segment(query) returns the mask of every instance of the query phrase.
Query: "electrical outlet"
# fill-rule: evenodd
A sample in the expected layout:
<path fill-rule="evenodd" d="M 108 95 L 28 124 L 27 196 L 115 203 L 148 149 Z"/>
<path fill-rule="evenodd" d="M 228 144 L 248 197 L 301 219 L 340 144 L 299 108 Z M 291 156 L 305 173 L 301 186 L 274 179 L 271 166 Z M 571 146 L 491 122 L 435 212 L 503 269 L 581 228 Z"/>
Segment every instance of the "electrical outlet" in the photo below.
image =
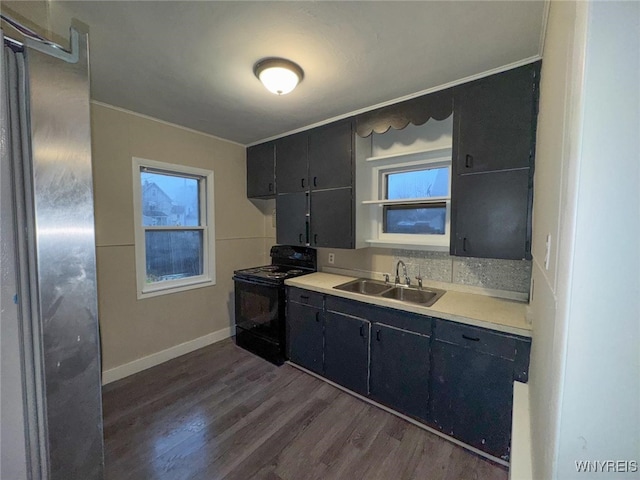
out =
<path fill-rule="evenodd" d="M 335 254 L 333 253 L 329 253 L 328 256 L 328 263 L 330 264 L 334 264 L 335 262 Z"/>

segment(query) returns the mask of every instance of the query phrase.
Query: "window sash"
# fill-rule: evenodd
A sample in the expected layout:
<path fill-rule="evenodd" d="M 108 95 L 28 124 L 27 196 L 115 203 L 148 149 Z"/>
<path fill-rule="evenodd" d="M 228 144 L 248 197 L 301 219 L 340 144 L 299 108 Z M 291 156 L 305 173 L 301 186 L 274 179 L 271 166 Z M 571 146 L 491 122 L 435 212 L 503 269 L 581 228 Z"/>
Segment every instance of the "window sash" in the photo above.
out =
<path fill-rule="evenodd" d="M 215 284 L 215 240 L 213 200 L 213 172 L 192 167 L 168 164 L 134 157 L 133 162 L 135 239 L 136 261 L 137 291 L 139 299 L 166 293 L 170 293 Z M 141 173 L 156 173 L 181 178 L 194 179 L 198 181 L 198 197 L 199 225 L 143 225 Z M 171 232 L 190 231 L 200 231 L 202 236 L 201 254 L 202 262 L 202 274 L 176 279 L 147 283 L 146 232 L 157 232 L 161 231 Z"/>
<path fill-rule="evenodd" d="M 407 234 L 405 235 L 418 236 L 432 235 L 443 236 L 447 234 L 447 203 L 440 201 L 438 202 L 420 203 L 402 204 L 384 205 L 382 214 L 383 218 L 382 227 L 382 233 L 388 235 Z M 443 233 L 417 233 L 407 232 L 403 233 L 399 232 L 389 232 L 388 219 L 388 212 L 392 211 L 407 210 L 417 210 L 420 209 L 444 209 L 445 216 L 443 224 Z"/>
<path fill-rule="evenodd" d="M 382 183 L 384 190 L 381 194 L 382 199 L 396 202 L 405 200 L 424 199 L 426 204 L 428 200 L 449 199 L 451 190 L 451 162 L 444 164 L 439 162 L 437 163 L 429 163 L 393 168 L 385 169 L 382 173 L 384 176 Z M 447 168 L 448 185 L 447 186 L 447 195 L 436 195 L 425 197 L 406 197 L 389 199 L 389 182 L 391 176 L 405 174 L 413 172 L 423 172 L 433 170 L 437 170 Z"/>

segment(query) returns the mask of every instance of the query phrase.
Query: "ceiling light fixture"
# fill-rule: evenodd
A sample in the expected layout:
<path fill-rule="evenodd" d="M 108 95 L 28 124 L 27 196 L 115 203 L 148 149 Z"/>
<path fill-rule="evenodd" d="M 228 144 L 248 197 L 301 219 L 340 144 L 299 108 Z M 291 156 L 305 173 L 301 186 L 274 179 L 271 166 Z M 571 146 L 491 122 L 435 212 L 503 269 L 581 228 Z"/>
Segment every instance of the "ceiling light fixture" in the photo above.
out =
<path fill-rule="evenodd" d="M 291 92 L 303 78 L 304 74 L 302 68 L 294 62 L 281 58 L 265 58 L 257 62 L 254 66 L 254 73 L 258 79 L 262 82 L 266 89 L 275 94 L 279 95 L 283 95 Z"/>

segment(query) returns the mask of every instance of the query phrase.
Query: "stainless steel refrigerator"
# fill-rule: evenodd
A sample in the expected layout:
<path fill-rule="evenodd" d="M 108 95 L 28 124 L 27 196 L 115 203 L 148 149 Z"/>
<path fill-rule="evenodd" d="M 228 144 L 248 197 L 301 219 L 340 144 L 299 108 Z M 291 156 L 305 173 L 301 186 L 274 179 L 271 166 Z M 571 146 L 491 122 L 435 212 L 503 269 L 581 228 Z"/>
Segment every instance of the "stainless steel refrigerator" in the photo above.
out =
<path fill-rule="evenodd" d="M 8 38 L 7 29 L 3 31 L 1 114 L 0 217 L 0 354 L 0 406 L 1 412 L 0 447 L 0 479 L 97 479 L 103 476 L 103 451 L 100 360 L 97 297 L 89 101 L 88 34 L 74 27 L 71 31 L 70 49 L 63 49 L 42 39 Z"/>

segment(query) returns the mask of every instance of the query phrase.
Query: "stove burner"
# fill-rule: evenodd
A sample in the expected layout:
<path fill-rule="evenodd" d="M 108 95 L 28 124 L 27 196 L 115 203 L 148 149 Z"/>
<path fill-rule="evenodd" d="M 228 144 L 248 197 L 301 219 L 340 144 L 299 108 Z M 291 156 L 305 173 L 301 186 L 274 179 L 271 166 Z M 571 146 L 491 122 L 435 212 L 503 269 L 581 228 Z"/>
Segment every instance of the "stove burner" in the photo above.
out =
<path fill-rule="evenodd" d="M 287 272 L 290 275 L 298 275 L 304 273 L 304 271 L 299 269 L 292 269 Z"/>
<path fill-rule="evenodd" d="M 271 273 L 266 273 L 266 276 L 270 278 L 279 279 L 286 278 L 288 275 L 288 273 L 284 272 L 269 272 Z"/>
<path fill-rule="evenodd" d="M 277 271 L 280 267 L 276 265 L 269 265 L 257 269 L 258 271 L 271 272 Z"/>

